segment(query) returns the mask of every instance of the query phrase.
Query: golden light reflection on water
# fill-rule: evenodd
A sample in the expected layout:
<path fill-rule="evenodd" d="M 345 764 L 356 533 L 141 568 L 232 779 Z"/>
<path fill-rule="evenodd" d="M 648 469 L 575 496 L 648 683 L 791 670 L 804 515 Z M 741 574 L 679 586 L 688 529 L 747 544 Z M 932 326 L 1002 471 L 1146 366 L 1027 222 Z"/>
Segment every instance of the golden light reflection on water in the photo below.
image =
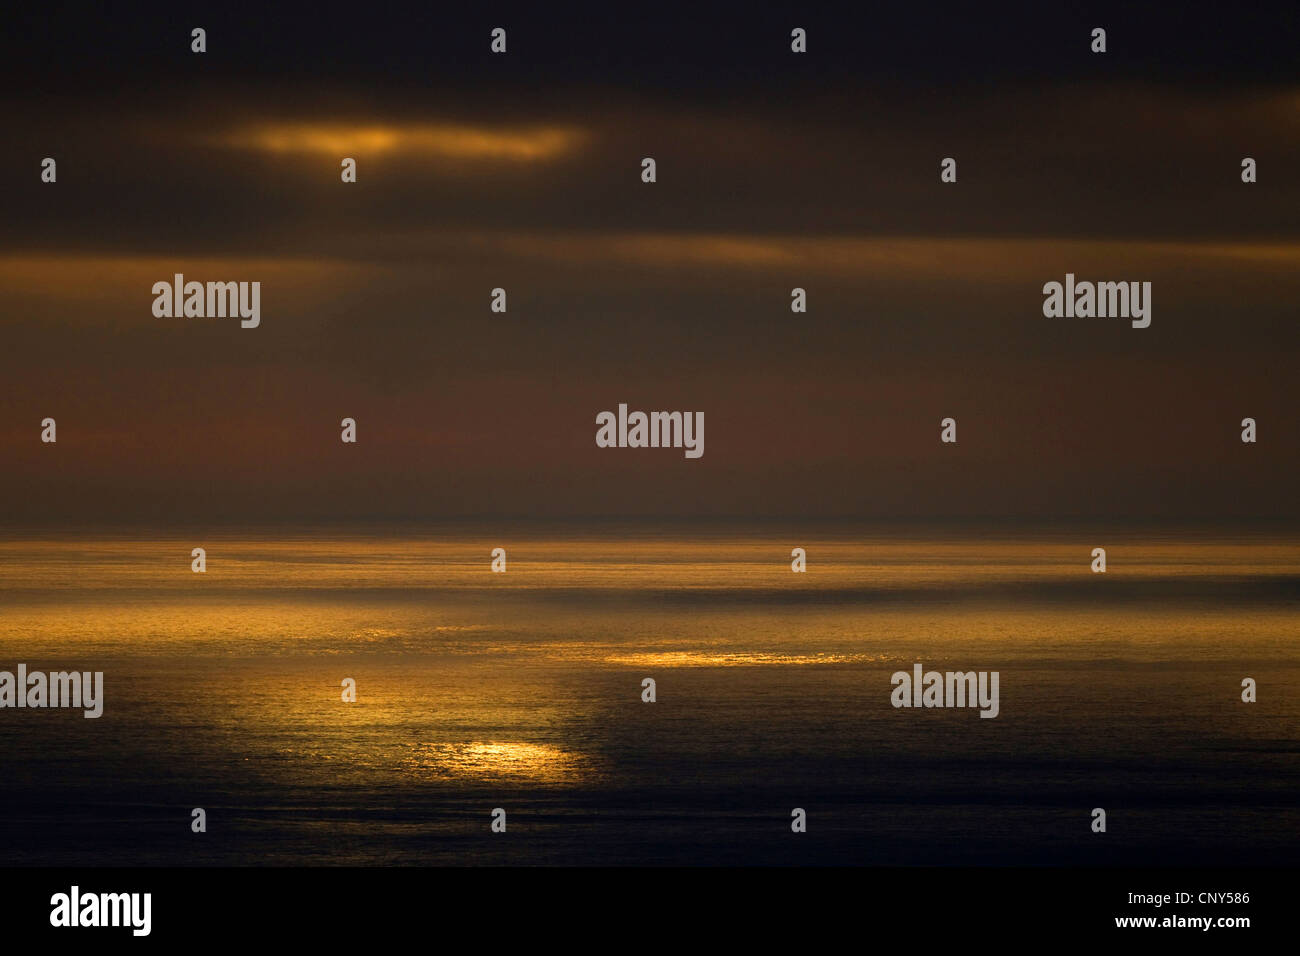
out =
<path fill-rule="evenodd" d="M 1101 769 L 1130 793 L 1166 795 L 1176 809 L 1209 781 L 1211 799 L 1267 821 L 1247 849 L 1294 846 L 1296 814 L 1278 814 L 1294 791 L 1294 741 L 1300 738 L 1300 541 L 1065 534 L 1020 539 L 732 536 L 576 539 L 457 534 L 350 534 L 328 527 L 301 533 L 259 532 L 66 535 L 60 539 L 0 535 L 0 669 L 105 671 L 103 718 L 46 713 L 0 722 L 10 788 L 48 767 L 72 784 L 51 805 L 84 800 L 88 782 L 105 781 L 133 803 L 126 820 L 198 802 L 244 831 L 243 863 L 278 845 L 283 859 L 428 864 L 482 843 L 492 806 L 508 807 L 513 825 L 582 847 L 595 842 L 577 818 L 610 819 L 619 830 L 597 835 L 642 843 L 635 799 L 663 819 L 663 845 L 715 830 L 741 794 L 777 808 L 786 797 L 838 807 L 913 806 L 922 835 L 971 791 L 970 767 L 1001 806 L 1043 798 L 1051 814 Z M 1001 717 L 985 722 L 969 710 L 906 716 L 891 706 L 891 672 L 919 664 L 931 670 L 997 670 L 1002 676 Z M 983 803 L 942 836 L 952 846 L 986 823 Z M 1187 815 L 1169 823 L 1169 846 L 1180 846 L 1204 821 Z M 498 542 L 509 548 L 509 572 L 492 574 L 489 551 Z M 1108 574 L 1090 573 L 1093 543 L 1108 545 Z M 1240 704 L 1241 678 L 1259 679 L 1259 703 Z M 808 573 L 791 573 L 790 547 L 807 547 Z M 208 572 L 191 573 L 191 547 L 207 547 Z M 657 679 L 657 704 L 642 703 L 643 678 Z M 678 795 L 705 816 L 677 821 Z M 356 701 L 342 699 L 343 680 L 355 679 Z M 113 839 L 112 853 L 130 853 L 128 841 Z"/>
<path fill-rule="evenodd" d="M 874 662 L 885 658 L 866 654 L 838 653 L 796 654 L 750 652 L 738 650 L 725 652 L 687 651 L 675 651 L 611 654 L 599 659 L 603 663 L 627 666 L 666 667 L 723 667 L 776 665 L 783 666 L 846 664 Z"/>
<path fill-rule="evenodd" d="M 886 714 L 890 671 L 915 664 L 1003 669 L 1022 710 L 1065 720 L 1077 712 L 1097 724 L 1157 703 L 1175 717 L 1209 699 L 1235 699 L 1237 674 L 1269 673 L 1274 722 L 1249 724 L 1263 742 L 1296 738 L 1295 668 L 1300 547 L 1294 542 L 1122 541 L 1112 546 L 1107 576 L 1090 573 L 1090 540 L 1014 541 L 897 540 L 808 541 L 809 572 L 791 573 L 788 540 L 741 538 L 702 541 L 521 539 L 510 547 L 510 572 L 491 574 L 488 544 L 465 537 L 230 536 L 207 536 L 209 571 L 190 572 L 190 541 L 178 538 L 0 540 L 0 665 L 104 664 L 108 707 L 102 724 L 127 746 L 155 739 L 168 767 L 186 767 L 194 752 L 206 755 L 208 771 L 295 794 L 352 792 L 400 805 L 402 792 L 423 806 L 429 793 L 594 788 L 648 780 L 661 766 L 696 767 L 701 753 L 726 752 L 741 733 L 763 736 L 753 752 L 779 755 L 780 746 L 839 746 L 841 737 L 808 729 L 827 713 L 851 732 L 862 732 L 858 710 Z M 759 697 L 776 703 L 770 714 L 809 716 L 803 724 L 750 722 Z M 642 706 L 641 679 L 658 677 L 665 706 Z M 1217 681 L 1227 661 L 1232 682 L 1188 690 L 1187 679 Z M 1106 588 L 1125 581 L 1137 598 L 1111 602 Z M 343 678 L 356 678 L 357 701 L 339 699 Z M 1059 698 L 1079 678 L 1083 704 Z"/>
<path fill-rule="evenodd" d="M 836 590 L 856 589 L 921 590 L 947 587 L 1104 580 L 1090 574 L 1092 541 L 882 539 L 799 541 L 808 553 L 808 574 L 790 573 L 790 540 L 744 538 L 625 540 L 524 539 L 509 547 L 509 573 L 489 574 L 489 548 L 480 541 L 445 537 L 271 537 L 233 534 L 207 537 L 207 572 L 201 576 L 190 573 L 190 541 L 165 538 L 60 540 L 0 538 L 0 589 L 142 588 L 196 592 L 221 588 L 339 590 L 365 588 L 401 589 L 514 590 L 559 588 L 697 590 L 702 588 Z M 1158 578 L 1240 578 L 1285 575 L 1300 577 L 1300 545 L 1293 541 L 1177 540 L 1109 541 L 1107 580 L 1148 580 Z"/>
<path fill-rule="evenodd" d="M 477 741 L 461 743 L 425 743 L 412 746 L 411 752 L 401 765 L 406 775 L 435 780 L 458 780 L 479 782 L 508 781 L 532 782 L 553 785 L 574 784 L 582 780 L 590 768 L 590 760 L 584 754 L 549 745 L 519 741 Z"/>
<path fill-rule="evenodd" d="M 189 598 L 170 589 L 156 594 L 111 593 L 76 601 L 6 597 L 0 609 L 0 659 L 62 657 L 104 653 L 169 657 L 226 655 L 263 660 L 355 657 L 404 662 L 408 668 L 534 666 L 796 666 L 868 663 L 926 647 L 993 647 L 1010 660 L 1043 653 L 1093 654 L 1108 646 L 1133 659 L 1175 659 L 1228 646 L 1255 647 L 1259 653 L 1278 653 L 1292 648 L 1298 613 L 1293 604 L 1111 606 L 1101 603 L 932 602 L 922 596 L 909 604 L 833 603 L 828 605 L 692 606 L 686 615 L 678 605 L 617 602 L 602 607 L 581 591 L 562 604 L 532 598 L 507 604 L 490 592 L 475 590 L 456 596 L 323 600 L 308 594 L 246 593 L 231 601 L 214 594 Z"/>

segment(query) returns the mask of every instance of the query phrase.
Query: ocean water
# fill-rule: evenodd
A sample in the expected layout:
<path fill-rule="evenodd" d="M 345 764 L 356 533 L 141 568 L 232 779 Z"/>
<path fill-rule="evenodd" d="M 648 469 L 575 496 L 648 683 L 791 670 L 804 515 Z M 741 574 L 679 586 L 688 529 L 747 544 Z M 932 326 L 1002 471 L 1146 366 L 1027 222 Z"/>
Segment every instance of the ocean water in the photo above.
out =
<path fill-rule="evenodd" d="M 1300 537 L 1198 529 L 1119 533 L 965 527 L 958 532 L 839 527 L 797 531 L 636 527 L 494 529 L 464 525 L 441 527 L 287 527 L 195 532 L 90 529 L 0 536 L 0 669 L 104 671 L 104 716 L 87 721 L 78 710 L 0 710 L 0 851 L 9 865 L 856 864 L 1250 864 L 1300 861 Z M 890 675 L 920 662 L 926 669 L 1000 672 L 1000 716 L 981 720 L 976 709 L 894 709 Z M 1092 547 L 1108 548 L 1107 574 L 1090 573 Z M 807 548 L 808 573 L 790 572 L 791 547 Z M 489 571 L 491 549 L 507 548 L 507 573 Z M 190 572 L 193 546 L 207 548 L 207 573 Z M 1258 681 L 1258 703 L 1240 701 L 1242 678 Z M 1107 809 L 1107 833 L 1090 832 L 1092 808 Z M 792 808 L 807 810 L 807 833 L 790 832 Z M 207 833 L 190 832 L 193 807 L 207 811 Z M 657 702 L 641 702 L 642 678 L 657 681 Z M 489 830 L 495 807 L 508 813 L 504 835 Z M 341 681 L 356 680 L 357 702 L 341 702 Z"/>

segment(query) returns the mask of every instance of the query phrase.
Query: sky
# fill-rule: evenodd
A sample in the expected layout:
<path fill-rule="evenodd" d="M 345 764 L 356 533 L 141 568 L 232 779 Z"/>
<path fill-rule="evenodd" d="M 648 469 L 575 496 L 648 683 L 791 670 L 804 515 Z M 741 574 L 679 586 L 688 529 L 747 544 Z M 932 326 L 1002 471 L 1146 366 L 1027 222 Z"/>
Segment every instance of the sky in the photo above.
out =
<path fill-rule="evenodd" d="M 286 9 L 229 4 L 87 12 L 57 5 L 15 10 L 4 39 L 0 173 L 0 521 L 9 522 L 479 516 L 680 516 L 921 518 L 1296 519 L 1300 258 L 1300 12 L 1291 4 L 1240 9 L 1193 3 L 1171 17 L 1097 4 L 1029 14 L 785 7 L 727 14 L 668 4 L 633 12 L 567 8 L 376 11 L 329 4 Z M 633 409 L 703 411 L 706 452 L 597 448 L 595 415 L 622 402 Z M 194 280 L 262 282 L 261 326 L 243 330 L 236 319 L 155 317 L 151 286 L 180 272 Z M 1043 283 L 1080 278 L 1152 282 L 1152 323 L 1043 316 Z M 492 27 L 507 29 L 507 54 L 488 51 Z M 792 27 L 808 30 L 808 53 L 790 52 Z M 957 159 L 958 182 L 940 183 L 941 158 Z M 942 418 L 957 419 L 957 444 L 939 442 Z M 192 27 L 207 29 L 207 53 L 190 53 Z M 1090 52 L 1092 27 L 1107 28 L 1107 53 Z M 358 443 L 340 442 L 341 418 L 357 420 Z M 357 159 L 357 183 L 339 181 L 342 157 Z M 57 158 L 57 183 L 39 181 L 43 157 Z M 1244 156 L 1258 161 L 1258 183 L 1240 182 Z M 58 443 L 39 441 L 44 417 L 57 419 Z M 808 312 L 791 313 L 791 288 L 807 290 Z M 1258 443 L 1239 441 L 1246 416 L 1258 420 Z M 507 290 L 508 312 L 489 311 L 495 287 Z M 656 158 L 657 182 L 640 181 L 645 156 Z"/>

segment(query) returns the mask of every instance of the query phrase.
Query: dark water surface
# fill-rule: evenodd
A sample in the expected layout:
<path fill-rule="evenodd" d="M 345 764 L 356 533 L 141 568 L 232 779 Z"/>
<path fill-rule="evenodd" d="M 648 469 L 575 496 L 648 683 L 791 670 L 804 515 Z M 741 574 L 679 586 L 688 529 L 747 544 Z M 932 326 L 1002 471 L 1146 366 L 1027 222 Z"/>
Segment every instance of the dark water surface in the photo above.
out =
<path fill-rule="evenodd" d="M 1300 863 L 1300 537 L 1181 530 L 1126 535 L 967 528 L 951 535 L 840 529 L 799 536 L 716 529 L 575 534 L 559 526 L 510 536 L 463 525 L 447 529 L 283 528 L 207 534 L 86 532 L 0 537 L 0 670 L 103 670 L 106 704 L 97 721 L 72 710 L 0 710 L 0 850 L 9 864 L 1091 863 Z M 894 709 L 889 675 L 919 662 L 932 669 L 1000 672 L 1000 716 L 981 720 L 976 709 Z M 791 547 L 808 549 L 808 573 L 790 573 Z M 1108 547 L 1108 573 L 1089 572 L 1094 546 Z M 507 573 L 489 572 L 491 548 L 507 548 Z M 808 811 L 808 833 L 790 833 L 791 808 Z M 1090 832 L 1091 808 L 1107 809 L 1108 833 Z M 190 572 L 193 546 L 207 548 L 207 573 Z M 1242 677 L 1258 681 L 1258 703 L 1240 701 Z M 488 831 L 493 807 L 507 810 L 507 833 Z M 207 833 L 190 832 L 193 807 L 207 810 Z M 657 703 L 641 702 L 642 678 L 657 680 Z M 358 702 L 342 703 L 340 682 L 355 678 Z"/>

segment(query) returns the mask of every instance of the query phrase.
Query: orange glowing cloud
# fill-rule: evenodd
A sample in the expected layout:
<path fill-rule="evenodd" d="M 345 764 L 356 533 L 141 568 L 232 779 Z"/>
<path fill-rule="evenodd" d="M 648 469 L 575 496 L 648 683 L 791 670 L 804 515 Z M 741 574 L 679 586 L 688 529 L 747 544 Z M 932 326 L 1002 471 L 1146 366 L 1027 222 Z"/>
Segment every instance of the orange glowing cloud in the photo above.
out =
<path fill-rule="evenodd" d="M 392 153 L 429 156 L 458 160 L 483 160 L 528 163 L 553 161 L 573 153 L 588 137 L 584 131 L 572 127 L 544 126 L 517 128 L 496 128 L 447 123 L 260 122 L 230 130 L 218 136 L 214 142 L 221 146 L 275 153 L 324 153 L 342 156 L 354 154 L 374 155 Z"/>

